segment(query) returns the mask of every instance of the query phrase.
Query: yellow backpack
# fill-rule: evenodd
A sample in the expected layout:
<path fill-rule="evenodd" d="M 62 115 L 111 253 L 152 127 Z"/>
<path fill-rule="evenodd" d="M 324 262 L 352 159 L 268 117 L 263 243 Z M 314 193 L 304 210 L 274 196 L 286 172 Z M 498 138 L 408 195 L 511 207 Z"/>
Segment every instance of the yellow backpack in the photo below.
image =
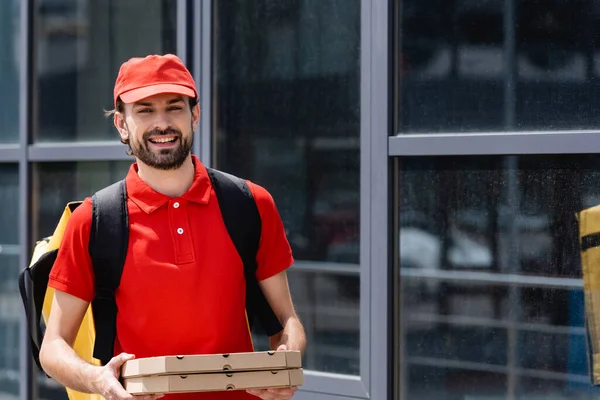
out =
<path fill-rule="evenodd" d="M 591 383 L 595 386 L 600 384 L 600 205 L 583 210 L 576 214 L 579 227 L 579 236 L 581 257 L 584 299 L 585 321 L 588 366 Z"/>
<path fill-rule="evenodd" d="M 48 320 L 54 295 L 54 289 L 50 287 L 43 291 L 43 283 L 39 285 L 30 284 L 37 278 L 37 282 L 45 278 L 46 286 L 49 274 L 60 246 L 65 228 L 72 213 L 82 202 L 72 202 L 67 204 L 54 231 L 53 235 L 37 242 L 33 252 L 32 258 L 26 274 L 22 272 L 20 278 L 21 294 L 23 295 L 26 286 L 29 282 L 30 291 L 36 289 L 38 298 L 37 305 L 31 303 L 29 307 L 25 307 L 29 320 L 35 317 L 29 314 L 33 309 L 37 315 L 36 321 L 40 320 L 40 312 L 45 324 Z M 84 360 L 99 366 L 101 362 L 93 357 L 93 349 L 96 335 L 91 306 L 91 304 L 85 314 L 73 346 L 77 354 Z M 39 361 L 39 349 L 42 337 L 41 328 L 37 324 L 35 332 L 30 332 L 31 347 L 34 354 L 34 360 L 42 371 Z M 67 393 L 70 400 L 102 400 L 103 396 L 78 392 L 67 388 Z M 33 300 L 32 296 L 26 296 L 23 301 Z M 34 326 L 30 322 L 30 329 Z M 38 275 L 34 279 L 33 274 Z M 38 305 L 42 304 L 41 310 Z"/>

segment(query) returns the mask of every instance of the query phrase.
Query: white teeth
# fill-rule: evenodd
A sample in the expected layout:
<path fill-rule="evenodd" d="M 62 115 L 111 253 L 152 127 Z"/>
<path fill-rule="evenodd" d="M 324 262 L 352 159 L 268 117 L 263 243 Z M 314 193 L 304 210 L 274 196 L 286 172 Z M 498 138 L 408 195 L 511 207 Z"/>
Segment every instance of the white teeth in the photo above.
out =
<path fill-rule="evenodd" d="M 152 139 L 153 142 L 160 143 L 164 143 L 171 142 L 175 140 L 175 138 L 162 138 L 158 139 Z"/>

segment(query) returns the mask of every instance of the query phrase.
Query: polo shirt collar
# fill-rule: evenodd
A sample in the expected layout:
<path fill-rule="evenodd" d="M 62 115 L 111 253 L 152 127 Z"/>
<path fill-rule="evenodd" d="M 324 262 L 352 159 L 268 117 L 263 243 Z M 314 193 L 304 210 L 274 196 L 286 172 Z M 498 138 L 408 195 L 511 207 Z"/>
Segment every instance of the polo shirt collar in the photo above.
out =
<path fill-rule="evenodd" d="M 172 198 L 154 190 L 141 179 L 138 174 L 138 164 L 133 162 L 126 177 L 127 194 L 129 198 L 145 212 L 149 214 L 168 203 Z M 195 155 L 191 155 L 195 168 L 195 175 L 192 185 L 187 192 L 179 198 L 200 204 L 207 204 L 209 200 L 211 192 L 211 182 L 205 167 Z"/>

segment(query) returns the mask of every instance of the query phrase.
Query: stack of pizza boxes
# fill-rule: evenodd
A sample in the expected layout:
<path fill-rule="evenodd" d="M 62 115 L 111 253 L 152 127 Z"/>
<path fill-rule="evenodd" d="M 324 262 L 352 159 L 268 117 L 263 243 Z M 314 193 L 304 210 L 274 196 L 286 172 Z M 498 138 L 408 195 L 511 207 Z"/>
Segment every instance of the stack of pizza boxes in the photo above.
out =
<path fill-rule="evenodd" d="M 134 395 L 237 390 L 273 388 L 284 388 L 300 386 L 304 383 L 301 355 L 299 351 L 266 351 L 257 352 L 222 354 L 169 356 L 133 359 L 126 362 L 123 366 L 121 376 L 125 390 Z"/>

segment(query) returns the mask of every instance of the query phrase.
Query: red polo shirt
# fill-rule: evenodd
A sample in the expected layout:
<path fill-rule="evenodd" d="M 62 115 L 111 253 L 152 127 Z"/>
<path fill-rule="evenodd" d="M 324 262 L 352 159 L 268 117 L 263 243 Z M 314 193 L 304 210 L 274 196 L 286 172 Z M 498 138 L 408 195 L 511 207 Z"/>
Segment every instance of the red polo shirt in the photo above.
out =
<path fill-rule="evenodd" d="M 189 190 L 180 197 L 172 198 L 155 191 L 140 179 L 137 173 L 137 163 L 132 165 L 126 178 L 130 232 L 128 251 L 120 286 L 116 292 L 118 336 L 115 345 L 115 355 L 125 351 L 139 358 L 163 355 L 222 353 L 253 351 L 252 344 L 245 317 L 245 282 L 243 264 L 224 226 L 217 199 L 205 168 L 194 155 L 195 179 Z M 91 198 L 87 198 L 74 212 L 69 220 L 49 281 L 51 287 L 91 302 L 95 295 L 93 271 L 88 249 L 91 220 Z M 263 188 L 248 181 L 262 220 L 262 232 L 257 259 L 259 280 L 264 280 L 288 268 L 294 262 L 281 220 L 271 195 Z M 243 391 L 203 393 L 168 396 L 203 399 L 257 399 Z"/>

